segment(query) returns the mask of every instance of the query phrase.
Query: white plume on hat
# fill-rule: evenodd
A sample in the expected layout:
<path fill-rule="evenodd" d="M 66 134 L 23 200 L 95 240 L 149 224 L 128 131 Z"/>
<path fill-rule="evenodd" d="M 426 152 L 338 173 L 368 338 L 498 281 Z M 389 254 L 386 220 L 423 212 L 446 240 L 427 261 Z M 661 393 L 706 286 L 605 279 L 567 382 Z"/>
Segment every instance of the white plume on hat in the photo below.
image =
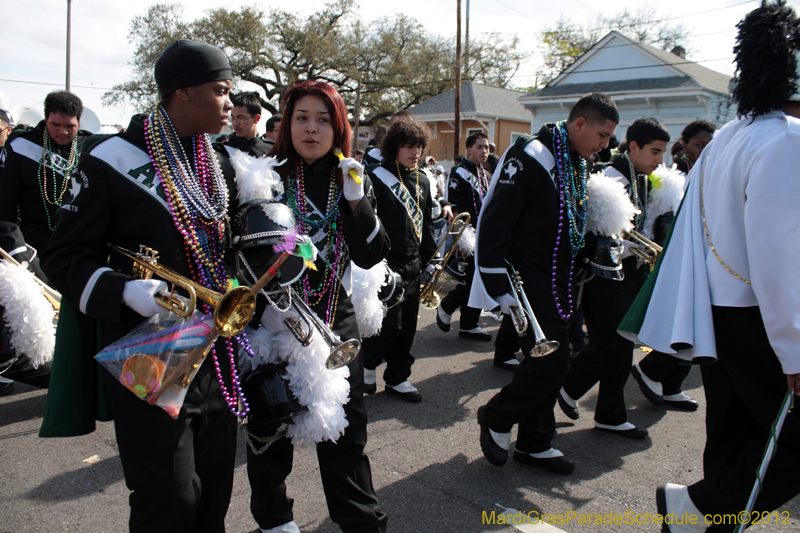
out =
<path fill-rule="evenodd" d="M 634 207 L 630 200 L 623 184 L 607 176 L 602 172 L 591 175 L 587 183 L 588 196 L 587 205 L 587 218 L 586 231 L 599 235 L 611 236 L 630 231 L 633 227 L 632 218 L 641 211 Z"/>
<path fill-rule="evenodd" d="M 274 199 L 274 195 L 282 195 L 284 191 L 283 181 L 274 169 L 285 161 L 277 162 L 276 157 L 265 157 L 257 158 L 239 150 L 234 150 L 230 158 L 236 174 L 236 182 L 240 203 L 244 203 L 252 200 L 263 199 L 270 201 Z"/>

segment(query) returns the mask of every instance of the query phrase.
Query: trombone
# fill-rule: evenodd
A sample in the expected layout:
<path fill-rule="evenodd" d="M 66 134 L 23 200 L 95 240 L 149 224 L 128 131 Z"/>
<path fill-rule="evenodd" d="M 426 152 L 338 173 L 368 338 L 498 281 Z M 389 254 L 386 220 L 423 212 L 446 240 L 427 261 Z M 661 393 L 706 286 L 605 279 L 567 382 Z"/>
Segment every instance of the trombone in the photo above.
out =
<path fill-rule="evenodd" d="M 427 309 L 437 309 L 441 301 L 453 287 L 456 284 L 450 275 L 443 270 L 451 258 L 463 233 L 470 223 L 470 213 L 462 212 L 453 219 L 437 247 L 432 258 L 422 271 L 426 271 L 429 265 L 433 264 L 439 251 L 444 245 L 451 234 L 455 236 L 453 242 L 442 259 L 435 264 L 435 269 L 428 279 L 422 286 L 420 292 L 420 306 Z M 440 285 L 439 280 L 442 275 L 448 278 Z M 456 232 L 454 228 L 459 228 Z"/>
<path fill-rule="evenodd" d="M 58 317 L 58 313 L 60 310 L 61 294 L 41 280 L 21 264 L 12 256 L 0 247 L 0 256 L 8 262 L 12 266 L 25 269 L 25 270 L 41 288 L 42 293 L 56 312 L 56 317 Z"/>
<path fill-rule="evenodd" d="M 516 306 L 509 307 L 509 312 L 516 331 L 521 338 L 525 335 L 530 325 L 533 329 L 536 341 L 534 346 L 529 353 L 529 357 L 542 357 L 548 355 L 558 349 L 560 342 L 547 340 L 540 326 L 530 305 L 523 288 L 523 283 L 519 272 L 515 270 L 510 261 L 506 260 L 508 266 L 507 275 L 512 288 L 512 295 L 516 302 Z"/>
<path fill-rule="evenodd" d="M 631 248 L 631 253 L 648 265 L 654 265 L 657 260 L 658 256 L 663 250 L 663 248 L 653 241 L 647 238 L 638 231 L 632 229 L 628 232 L 622 232 L 622 238 L 633 242 L 637 244 L 637 247 Z"/>

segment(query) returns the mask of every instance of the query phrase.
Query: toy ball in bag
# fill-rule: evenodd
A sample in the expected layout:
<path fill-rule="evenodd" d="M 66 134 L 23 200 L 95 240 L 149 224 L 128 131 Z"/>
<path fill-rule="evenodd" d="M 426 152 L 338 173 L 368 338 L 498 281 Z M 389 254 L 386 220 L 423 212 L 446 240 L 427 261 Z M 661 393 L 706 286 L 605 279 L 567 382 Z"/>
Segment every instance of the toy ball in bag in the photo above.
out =
<path fill-rule="evenodd" d="M 125 360 L 119 379 L 121 383 L 135 394 L 141 398 L 152 392 L 158 391 L 161 387 L 163 374 L 166 367 L 165 363 L 159 359 L 156 355 L 135 354 Z"/>

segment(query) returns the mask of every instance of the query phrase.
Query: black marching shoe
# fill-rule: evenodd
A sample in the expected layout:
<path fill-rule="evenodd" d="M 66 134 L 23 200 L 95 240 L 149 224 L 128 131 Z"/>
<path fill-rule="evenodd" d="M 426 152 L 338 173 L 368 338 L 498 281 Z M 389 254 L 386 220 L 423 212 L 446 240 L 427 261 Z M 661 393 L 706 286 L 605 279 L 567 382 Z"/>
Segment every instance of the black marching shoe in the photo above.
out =
<path fill-rule="evenodd" d="M 558 404 L 562 411 L 566 416 L 572 420 L 578 420 L 580 415 L 578 410 L 576 407 L 572 407 L 562 396 L 560 391 L 557 398 Z"/>
<path fill-rule="evenodd" d="M 459 337 L 482 341 L 491 341 L 492 338 L 490 334 L 478 326 L 469 330 L 459 330 Z M 437 319 L 438 321 L 438 314 Z"/>
<path fill-rule="evenodd" d="M 502 466 L 507 462 L 508 456 L 508 451 L 499 446 L 494 440 L 490 432 L 488 424 L 485 420 L 485 406 L 478 409 L 478 422 L 480 426 L 480 442 L 481 448 L 486 459 L 494 466 Z"/>
<path fill-rule="evenodd" d="M 664 404 L 664 398 L 655 391 L 651 389 L 647 383 L 644 380 L 638 364 L 636 364 L 631 367 L 631 374 L 637 382 L 638 386 L 645 397 L 652 403 L 659 406 Z"/>
<path fill-rule="evenodd" d="M 674 396 L 680 396 L 680 399 L 670 399 L 664 398 L 664 405 L 671 406 L 683 410 L 693 412 L 698 410 L 699 406 L 698 402 L 692 398 L 686 395 L 681 392 L 679 395 Z"/>
<path fill-rule="evenodd" d="M 656 491 L 656 499 L 657 513 L 663 517 L 667 515 L 667 509 L 665 491 L 665 487 L 658 487 Z M 669 526 L 665 523 L 662 523 L 661 533 L 671 533 Z"/>
<path fill-rule="evenodd" d="M 520 365 L 519 361 L 516 359 L 516 355 L 512 353 L 512 354 L 501 355 L 495 354 L 493 362 L 493 366 L 506 370 L 514 372 Z"/>
<path fill-rule="evenodd" d="M 617 430 L 599 427 L 595 425 L 594 429 L 614 434 L 631 439 L 640 440 L 647 438 L 649 434 L 647 430 L 643 428 L 635 427 L 625 430 Z"/>
<path fill-rule="evenodd" d="M 370 384 L 366 384 L 365 382 L 363 392 L 367 395 L 371 395 L 375 394 L 377 390 L 377 386 L 376 383 Z"/>
<path fill-rule="evenodd" d="M 437 325 L 441 331 L 446 332 L 450 332 L 450 324 L 449 322 L 450 316 L 442 310 L 441 305 L 437 308 L 436 321 Z M 448 317 L 448 323 L 442 318 L 442 314 L 443 315 Z"/>
<path fill-rule="evenodd" d="M 394 386 L 386 385 L 385 390 L 386 392 L 396 396 L 408 402 L 413 403 L 421 402 L 422 396 L 420 392 L 412 385 L 407 381 L 406 381 Z"/>
<path fill-rule="evenodd" d="M 1 383 L 0 384 L 0 396 L 4 396 L 12 394 L 14 391 L 14 382 L 3 382 Z"/>
<path fill-rule="evenodd" d="M 537 458 L 528 453 L 522 452 L 515 449 L 513 457 L 516 462 L 535 465 L 556 474 L 567 475 L 573 473 L 575 468 L 575 464 L 562 456 L 549 458 Z"/>

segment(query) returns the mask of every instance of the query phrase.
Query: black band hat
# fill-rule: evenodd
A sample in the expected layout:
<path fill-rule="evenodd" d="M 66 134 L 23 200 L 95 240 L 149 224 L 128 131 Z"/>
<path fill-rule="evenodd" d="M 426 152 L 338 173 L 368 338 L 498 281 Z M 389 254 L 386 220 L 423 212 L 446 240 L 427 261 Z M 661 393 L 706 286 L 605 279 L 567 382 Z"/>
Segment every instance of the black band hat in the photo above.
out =
<path fill-rule="evenodd" d="M 182 39 L 172 44 L 164 51 L 156 62 L 154 73 L 160 96 L 163 97 L 181 88 L 196 86 L 215 81 L 232 80 L 232 71 L 227 57 L 222 50 L 212 45 L 197 41 Z"/>

